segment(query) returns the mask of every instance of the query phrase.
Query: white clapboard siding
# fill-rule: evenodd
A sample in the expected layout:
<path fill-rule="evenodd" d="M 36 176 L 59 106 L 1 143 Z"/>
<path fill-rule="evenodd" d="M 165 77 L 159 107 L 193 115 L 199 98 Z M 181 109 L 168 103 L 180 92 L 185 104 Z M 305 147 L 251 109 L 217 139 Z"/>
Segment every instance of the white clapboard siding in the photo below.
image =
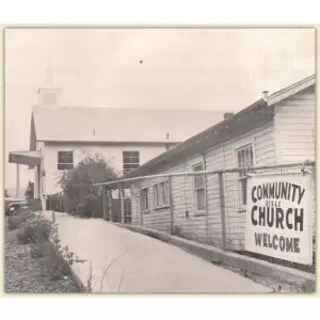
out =
<path fill-rule="evenodd" d="M 312 174 L 312 214 L 313 212 L 311 221 L 312 225 L 312 232 L 314 239 L 316 235 L 316 169 L 314 168 L 313 167 L 311 172 Z"/>
<path fill-rule="evenodd" d="M 132 184 L 131 189 L 131 202 L 132 214 L 131 212 L 132 220 L 132 224 L 136 225 L 140 225 L 140 189 L 139 184 Z"/>
<path fill-rule="evenodd" d="M 143 219 L 143 226 L 149 228 L 155 229 L 160 231 L 169 232 L 171 227 L 170 222 L 170 208 L 163 208 L 159 209 L 154 207 L 153 202 L 153 185 L 160 182 L 166 178 L 155 178 L 151 179 L 145 179 L 141 181 L 133 183 L 133 188 L 138 191 L 132 195 L 132 224 L 141 224 L 140 195 L 140 190 L 144 188 L 148 188 L 148 192 L 149 210 L 142 213 Z M 177 187 L 174 187 L 175 181 L 173 183 L 173 196 L 177 197 L 176 203 L 182 203 L 181 199 L 183 194 L 183 185 L 177 185 Z M 179 165 L 167 169 L 160 172 L 156 172 L 153 174 L 167 174 L 175 172 L 184 172 L 184 164 L 177 164 Z"/>
<path fill-rule="evenodd" d="M 175 225 L 178 229 L 177 232 L 182 236 L 199 241 L 204 242 L 206 241 L 206 237 L 205 218 L 204 212 L 197 212 L 195 205 L 195 196 L 193 188 L 193 176 L 185 176 L 181 177 L 173 177 L 173 191 L 174 213 L 174 221 Z M 200 155 L 195 155 L 186 159 L 181 168 L 183 172 L 187 172 L 192 171 L 192 166 L 199 163 L 203 162 L 203 157 Z"/>
<path fill-rule="evenodd" d="M 250 132 L 238 138 L 207 150 L 206 156 L 207 162 L 207 170 L 213 170 L 237 167 L 237 155 L 236 150 L 251 143 L 254 149 L 255 165 L 265 165 L 274 164 L 275 160 L 275 146 L 274 141 L 273 122 L 255 130 Z M 226 238 L 227 246 L 235 250 L 239 250 L 243 249 L 244 241 L 244 227 L 246 213 L 240 203 L 240 194 L 238 178 L 238 173 L 227 173 L 223 175 L 225 203 Z M 211 232 L 211 239 L 213 243 L 221 241 L 222 239 L 220 200 L 218 175 L 208 175 L 208 194 L 209 222 L 213 223 L 210 227 Z"/>
<path fill-rule="evenodd" d="M 276 160 L 275 155 L 276 154 L 275 149 L 275 145 L 274 130 L 273 125 L 269 125 L 255 135 L 254 149 L 255 153 L 255 165 L 259 166 L 275 164 Z"/>
<path fill-rule="evenodd" d="M 275 134 L 277 150 L 277 160 L 279 163 L 302 162 L 306 160 L 315 160 L 315 132 L 316 110 L 316 105 L 315 88 L 311 87 L 279 103 L 276 110 L 275 119 Z M 312 226 L 313 234 L 315 234 L 316 216 L 316 208 L 315 204 L 316 200 L 315 193 L 315 172 L 313 169 L 312 176 L 313 174 L 312 203 L 313 207 L 312 214 Z"/>
<path fill-rule="evenodd" d="M 314 91 L 306 90 L 280 103 L 275 111 L 275 120 L 261 127 L 246 134 L 208 149 L 204 152 L 206 168 L 207 171 L 237 167 L 237 149 L 249 144 L 253 146 L 254 166 L 272 165 L 278 163 L 302 161 L 309 159 L 314 159 L 315 145 L 314 133 L 315 129 L 315 102 Z M 195 206 L 195 193 L 193 189 L 193 176 L 172 177 L 172 192 L 174 207 L 174 223 L 176 230 L 181 236 L 221 246 L 222 238 L 220 189 L 219 191 L 219 179 L 217 174 L 207 174 L 207 191 L 208 217 L 203 213 L 197 212 Z M 244 250 L 244 235 L 246 208 L 240 203 L 240 189 L 238 177 L 238 173 L 223 174 L 225 205 L 226 237 L 227 247 L 236 250 Z M 161 181 L 161 178 L 156 179 L 148 179 L 133 184 L 139 194 L 140 187 L 149 187 L 149 196 L 150 210 L 143 214 L 143 226 L 168 232 L 170 232 L 170 212 L 169 208 L 158 210 L 152 209 L 152 187 L 154 183 Z M 153 174 L 185 172 L 191 171 L 193 165 L 203 161 L 203 155 L 194 155 L 154 173 Z M 135 199 L 133 194 L 132 209 L 133 223 L 140 223 L 140 199 Z M 315 203 L 315 195 L 313 195 L 313 203 Z"/>
<path fill-rule="evenodd" d="M 312 87 L 297 94 L 283 101 L 277 105 L 275 116 L 275 135 L 277 151 L 277 161 L 280 163 L 296 162 L 315 159 L 315 106 L 316 104 L 314 87 Z"/>
<path fill-rule="evenodd" d="M 193 188 L 193 176 L 172 177 L 172 192 L 174 207 L 174 224 L 178 233 L 182 236 L 199 241 L 213 244 L 221 246 L 222 240 L 222 236 L 219 179 L 218 174 L 207 174 L 207 183 L 208 225 L 206 229 L 206 217 L 204 213 L 197 212 L 195 205 L 195 194 Z M 236 150 L 241 147 L 250 143 L 253 144 L 256 165 L 262 165 L 273 164 L 275 160 L 274 140 L 272 123 L 233 140 L 209 149 L 205 152 L 206 162 L 206 168 L 208 171 L 220 169 L 232 168 L 237 166 L 237 157 Z M 245 212 L 240 210 L 239 198 L 238 173 L 229 173 L 223 175 L 224 184 L 225 202 L 226 207 L 225 212 L 227 245 L 233 249 L 243 249 Z M 140 224 L 140 200 L 136 197 L 139 196 L 140 188 L 149 187 L 149 199 L 150 211 L 143 213 L 143 226 L 167 232 L 170 231 L 170 209 L 152 209 L 153 203 L 152 185 L 160 181 L 164 179 L 158 178 L 155 179 L 147 179 L 133 184 L 133 190 L 138 190 L 132 194 L 132 221 L 136 224 Z M 161 171 L 153 172 L 153 174 L 165 174 L 191 171 L 193 165 L 203 161 L 203 155 L 194 155 L 177 164 L 176 164 Z"/>

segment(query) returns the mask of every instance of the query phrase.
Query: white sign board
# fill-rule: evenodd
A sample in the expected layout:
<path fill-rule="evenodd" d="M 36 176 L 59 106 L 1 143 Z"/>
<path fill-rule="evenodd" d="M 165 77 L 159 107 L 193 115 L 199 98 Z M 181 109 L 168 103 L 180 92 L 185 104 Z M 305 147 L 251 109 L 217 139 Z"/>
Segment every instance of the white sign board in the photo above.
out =
<path fill-rule="evenodd" d="M 245 250 L 281 259 L 304 264 L 312 264 L 312 230 L 311 226 L 312 218 L 312 186 L 310 174 L 293 174 L 291 175 L 281 175 L 259 176 L 248 177 L 247 186 L 247 212 L 245 242 Z"/>

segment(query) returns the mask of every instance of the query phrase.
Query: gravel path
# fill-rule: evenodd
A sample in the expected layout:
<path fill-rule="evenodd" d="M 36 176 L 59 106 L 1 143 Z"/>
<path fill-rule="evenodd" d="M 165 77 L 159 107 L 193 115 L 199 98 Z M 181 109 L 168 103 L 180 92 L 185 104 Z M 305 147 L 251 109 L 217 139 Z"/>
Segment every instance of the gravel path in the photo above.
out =
<path fill-rule="evenodd" d="M 40 258 L 31 258 L 29 251 L 29 245 L 22 245 L 17 243 L 16 236 L 17 230 L 6 232 L 5 249 L 5 293 L 61 293 L 80 292 L 71 276 L 61 280 L 50 281 L 47 270 L 46 257 Z"/>

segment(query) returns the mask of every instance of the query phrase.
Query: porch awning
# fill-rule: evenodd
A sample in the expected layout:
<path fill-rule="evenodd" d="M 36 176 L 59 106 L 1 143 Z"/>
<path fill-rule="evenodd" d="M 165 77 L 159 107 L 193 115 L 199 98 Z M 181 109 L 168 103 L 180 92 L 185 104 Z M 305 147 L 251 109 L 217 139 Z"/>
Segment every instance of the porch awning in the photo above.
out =
<path fill-rule="evenodd" d="M 41 156 L 40 151 L 36 150 L 32 151 L 18 151 L 10 152 L 9 155 L 9 163 L 15 163 L 20 164 L 27 165 L 30 167 L 40 164 Z"/>

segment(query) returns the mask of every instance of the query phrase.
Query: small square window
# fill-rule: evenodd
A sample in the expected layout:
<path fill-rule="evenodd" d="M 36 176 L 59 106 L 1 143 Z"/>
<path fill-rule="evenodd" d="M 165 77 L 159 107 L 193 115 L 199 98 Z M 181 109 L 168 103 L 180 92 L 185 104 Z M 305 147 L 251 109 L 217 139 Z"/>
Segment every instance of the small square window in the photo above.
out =
<path fill-rule="evenodd" d="M 168 180 L 165 180 L 153 186 L 153 204 L 154 208 L 156 208 L 167 207 L 169 204 L 169 187 Z"/>
<path fill-rule="evenodd" d="M 58 170 L 68 170 L 73 169 L 74 165 L 73 160 L 73 151 L 59 151 L 58 154 Z"/>
<path fill-rule="evenodd" d="M 123 174 L 126 174 L 136 169 L 140 166 L 140 156 L 139 151 L 123 151 Z"/>

